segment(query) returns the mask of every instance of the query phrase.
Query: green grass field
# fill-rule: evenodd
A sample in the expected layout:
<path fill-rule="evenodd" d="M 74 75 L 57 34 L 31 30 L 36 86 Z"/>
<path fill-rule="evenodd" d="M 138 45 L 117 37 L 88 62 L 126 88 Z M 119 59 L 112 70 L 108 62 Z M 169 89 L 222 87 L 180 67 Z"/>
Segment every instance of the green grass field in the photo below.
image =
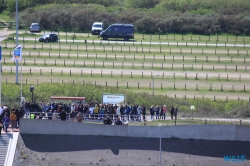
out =
<path fill-rule="evenodd" d="M 230 36 L 226 35 L 216 36 L 184 35 L 176 35 L 172 34 L 164 35 L 150 35 L 136 34 L 136 39 L 131 42 L 125 42 L 118 40 L 103 41 L 99 38 L 86 33 L 72 33 L 58 32 L 61 41 L 58 43 L 42 43 L 38 42 L 38 37 L 42 34 L 31 34 L 27 32 L 19 35 L 19 44 L 23 44 L 23 57 L 22 64 L 23 82 L 30 84 L 39 84 L 43 82 L 57 82 L 64 83 L 68 82 L 81 83 L 86 82 L 97 85 L 112 86 L 139 92 L 144 92 L 151 93 L 152 89 L 152 78 L 154 76 L 154 89 L 155 94 L 166 95 L 171 97 L 190 98 L 201 97 L 214 99 L 215 98 L 224 100 L 227 98 L 234 100 L 249 100 L 248 94 L 250 87 L 248 73 L 250 68 L 248 51 L 249 37 L 243 36 Z M 2 42 L 3 50 L 3 67 L 2 80 L 9 83 L 15 82 L 15 64 L 10 59 L 13 53 L 13 49 L 15 42 L 10 38 Z M 210 44 L 215 44 L 212 46 L 205 46 Z M 72 36 L 76 37 L 73 42 Z M 83 42 L 86 38 L 87 43 Z M 76 40 L 82 40 L 80 43 Z"/>

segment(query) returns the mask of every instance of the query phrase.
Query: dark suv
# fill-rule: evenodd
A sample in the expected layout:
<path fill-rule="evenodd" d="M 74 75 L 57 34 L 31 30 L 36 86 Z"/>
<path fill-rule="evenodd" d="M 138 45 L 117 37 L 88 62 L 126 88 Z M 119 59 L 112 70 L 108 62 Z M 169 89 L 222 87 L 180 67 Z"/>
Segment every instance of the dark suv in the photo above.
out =
<path fill-rule="evenodd" d="M 42 42 L 58 42 L 58 36 L 56 34 L 52 33 L 50 34 L 45 34 L 39 38 L 39 41 Z"/>
<path fill-rule="evenodd" d="M 122 38 L 126 41 L 128 41 L 130 39 L 134 39 L 134 26 L 131 24 L 113 24 L 109 26 L 106 30 L 101 32 L 99 36 L 103 38 L 103 40 L 107 40 L 109 38 Z"/>

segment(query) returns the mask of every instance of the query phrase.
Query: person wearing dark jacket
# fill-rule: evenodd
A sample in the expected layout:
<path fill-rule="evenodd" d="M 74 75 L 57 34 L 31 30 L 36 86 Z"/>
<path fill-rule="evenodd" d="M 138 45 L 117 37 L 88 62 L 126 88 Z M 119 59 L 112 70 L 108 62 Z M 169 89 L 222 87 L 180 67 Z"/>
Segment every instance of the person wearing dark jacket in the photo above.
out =
<path fill-rule="evenodd" d="M 173 105 L 170 112 L 171 114 L 171 119 L 173 119 L 174 109 Z"/>
<path fill-rule="evenodd" d="M 4 124 L 4 128 L 3 128 L 5 132 L 8 132 L 8 127 L 10 122 L 10 118 L 7 114 L 7 112 L 4 117 L 3 124 Z"/>
<path fill-rule="evenodd" d="M 177 118 L 178 108 L 176 107 L 175 106 L 174 113 L 175 121 Z"/>
<path fill-rule="evenodd" d="M 19 123 L 21 115 L 20 111 L 17 109 L 16 109 L 15 113 L 17 118 L 16 123 L 17 121 L 16 127 L 19 127 Z"/>
<path fill-rule="evenodd" d="M 142 108 L 142 112 L 144 122 L 146 119 L 146 108 L 143 104 Z"/>
<path fill-rule="evenodd" d="M 115 123 L 115 125 L 122 125 L 122 122 L 119 116 L 118 119 Z"/>
<path fill-rule="evenodd" d="M 66 121 L 67 114 L 66 113 L 63 109 L 61 113 L 60 114 L 60 116 L 62 121 Z"/>
<path fill-rule="evenodd" d="M 112 123 L 112 121 L 108 115 L 107 118 L 102 122 L 107 125 L 111 125 Z"/>

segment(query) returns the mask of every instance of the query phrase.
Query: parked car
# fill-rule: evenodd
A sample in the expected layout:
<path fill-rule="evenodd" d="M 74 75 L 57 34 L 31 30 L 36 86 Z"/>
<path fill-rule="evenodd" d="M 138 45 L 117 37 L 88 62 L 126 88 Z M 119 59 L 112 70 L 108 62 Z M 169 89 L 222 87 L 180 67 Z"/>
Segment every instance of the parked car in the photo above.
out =
<path fill-rule="evenodd" d="M 130 39 L 134 39 L 134 26 L 131 24 L 113 24 L 111 25 L 105 30 L 100 33 L 100 37 L 104 38 L 102 39 L 104 40 L 108 40 L 108 38 L 122 38 L 126 41 L 128 41 Z"/>
<path fill-rule="evenodd" d="M 94 22 L 92 26 L 92 30 L 91 28 L 92 35 L 99 35 L 101 31 L 102 33 L 103 29 L 103 23 L 101 22 Z"/>
<path fill-rule="evenodd" d="M 49 34 L 45 34 L 39 38 L 39 42 L 58 42 L 58 37 L 55 33 L 51 33 Z"/>
<path fill-rule="evenodd" d="M 40 34 L 41 30 L 41 29 L 38 23 L 32 23 L 30 27 L 30 32 L 39 32 Z"/>

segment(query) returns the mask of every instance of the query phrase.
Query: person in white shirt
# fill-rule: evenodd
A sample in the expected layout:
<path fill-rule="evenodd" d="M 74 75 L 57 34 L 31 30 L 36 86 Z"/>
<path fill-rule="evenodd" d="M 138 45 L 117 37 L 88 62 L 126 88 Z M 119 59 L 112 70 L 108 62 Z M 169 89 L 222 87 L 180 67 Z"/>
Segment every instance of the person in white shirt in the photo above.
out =
<path fill-rule="evenodd" d="M 137 108 L 137 120 L 140 121 L 141 121 L 141 107 L 139 105 Z"/>
<path fill-rule="evenodd" d="M 90 106 L 89 109 L 90 119 L 93 119 L 94 107 L 94 105 Z"/>
<path fill-rule="evenodd" d="M 120 116 L 121 112 L 120 111 L 120 105 L 118 103 L 116 112 L 117 116 Z"/>

